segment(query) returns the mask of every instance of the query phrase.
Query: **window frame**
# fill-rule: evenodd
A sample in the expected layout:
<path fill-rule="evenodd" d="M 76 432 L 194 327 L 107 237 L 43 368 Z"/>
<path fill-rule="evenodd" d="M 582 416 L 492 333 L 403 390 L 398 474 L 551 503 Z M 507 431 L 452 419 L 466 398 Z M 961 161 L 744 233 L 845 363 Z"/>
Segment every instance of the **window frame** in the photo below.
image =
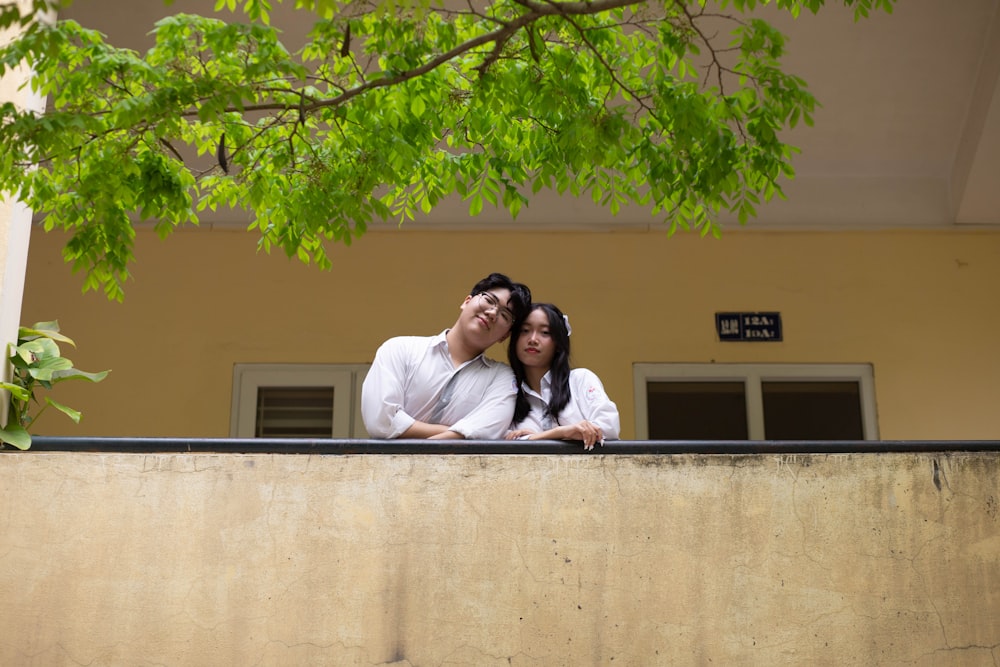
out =
<path fill-rule="evenodd" d="M 635 431 L 637 440 L 648 440 L 648 401 L 647 386 L 650 381 L 731 381 L 744 383 L 746 399 L 747 429 L 749 441 L 764 440 L 762 382 L 799 381 L 858 381 L 859 387 L 860 403 L 864 440 L 879 440 L 874 384 L 874 372 L 871 363 L 820 363 L 806 364 L 784 363 L 665 363 L 633 363 L 635 409 Z"/>
<path fill-rule="evenodd" d="M 361 415 L 361 386 L 371 364 L 235 363 L 233 373 L 230 437 L 255 439 L 256 427 L 257 395 L 259 387 L 334 387 L 334 393 L 332 438 L 368 438 Z M 336 417 L 347 414 L 348 420 Z"/>

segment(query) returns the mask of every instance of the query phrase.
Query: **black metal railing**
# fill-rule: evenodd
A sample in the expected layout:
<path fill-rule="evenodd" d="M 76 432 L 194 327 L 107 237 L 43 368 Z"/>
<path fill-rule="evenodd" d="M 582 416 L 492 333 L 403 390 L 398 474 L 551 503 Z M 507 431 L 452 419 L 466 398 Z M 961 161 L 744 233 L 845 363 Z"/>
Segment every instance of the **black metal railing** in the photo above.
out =
<path fill-rule="evenodd" d="M 367 454 L 512 455 L 562 454 L 571 455 L 724 454 L 805 454 L 903 452 L 1000 452 L 1000 440 L 803 441 L 787 440 L 745 441 L 712 441 L 678 440 L 674 441 L 630 440 L 610 441 L 587 452 L 579 442 L 555 441 L 457 440 L 298 439 L 90 437 L 34 436 L 30 451 L 53 452 L 180 453 L 247 453 L 347 455 Z"/>

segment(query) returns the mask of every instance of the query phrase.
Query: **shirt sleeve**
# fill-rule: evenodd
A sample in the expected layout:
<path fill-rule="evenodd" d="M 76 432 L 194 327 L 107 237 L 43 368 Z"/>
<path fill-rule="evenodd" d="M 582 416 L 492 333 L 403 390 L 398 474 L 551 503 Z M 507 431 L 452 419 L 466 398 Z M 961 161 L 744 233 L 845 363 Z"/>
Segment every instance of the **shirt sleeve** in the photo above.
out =
<path fill-rule="evenodd" d="M 373 438 L 397 438 L 409 428 L 416 420 L 405 412 L 403 408 L 404 388 L 407 364 L 411 356 L 405 340 L 398 338 L 393 338 L 382 344 L 377 351 L 371 367 L 368 372 L 363 383 L 361 400 L 362 416 L 368 435 Z"/>
<path fill-rule="evenodd" d="M 620 436 L 620 418 L 616 404 L 608 397 L 600 380 L 596 374 L 587 369 L 576 369 L 571 376 L 571 389 L 573 398 L 585 418 L 601 428 L 606 440 L 617 440 Z"/>
<path fill-rule="evenodd" d="M 502 439 L 510 427 L 515 409 L 516 389 L 513 371 L 505 364 L 496 364 L 494 375 L 486 391 L 482 402 L 476 409 L 448 428 L 462 435 L 465 439 L 484 440 Z"/>

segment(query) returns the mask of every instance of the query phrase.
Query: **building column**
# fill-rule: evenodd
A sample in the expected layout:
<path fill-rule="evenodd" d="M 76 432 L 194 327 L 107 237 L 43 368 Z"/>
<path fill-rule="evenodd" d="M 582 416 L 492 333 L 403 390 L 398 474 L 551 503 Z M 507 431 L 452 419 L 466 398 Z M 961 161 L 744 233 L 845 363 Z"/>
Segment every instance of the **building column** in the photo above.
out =
<path fill-rule="evenodd" d="M 16 342 L 21 312 L 31 227 L 32 211 L 22 202 L 5 192 L 0 192 L 0 343 L 4 352 L 5 362 L 8 344 Z M 25 84 L 31 76 L 30 69 L 23 67 L 6 73 L 0 79 L 0 102 L 12 102 L 20 108 L 42 112 L 45 108 L 45 97 L 34 92 Z M 18 26 L 0 32 L 0 44 L 5 44 L 15 38 L 20 31 Z M 9 405 L 4 392 L 0 405 L 0 422 L 5 424 Z M 2 363 L 2 374 L 4 381 L 10 378 L 9 363 Z M 19 0 L 18 4 L 25 12 L 32 4 L 27 0 Z M 54 20 L 54 14 L 47 18 Z"/>

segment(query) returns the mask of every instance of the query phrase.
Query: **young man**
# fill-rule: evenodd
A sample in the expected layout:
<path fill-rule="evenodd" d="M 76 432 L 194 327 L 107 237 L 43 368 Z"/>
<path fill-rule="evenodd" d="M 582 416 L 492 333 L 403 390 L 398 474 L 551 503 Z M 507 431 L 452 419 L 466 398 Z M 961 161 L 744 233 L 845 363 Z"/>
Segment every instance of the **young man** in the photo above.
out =
<path fill-rule="evenodd" d="M 516 390 L 513 373 L 507 365 L 487 358 L 482 354 L 491 346 L 507 338 L 514 320 L 530 305 L 531 293 L 527 286 L 513 282 L 503 274 L 493 273 L 477 283 L 461 304 L 459 317 L 452 327 L 433 337 L 402 336 L 389 339 L 379 348 L 362 387 L 362 416 L 369 435 L 376 438 L 502 439 L 510 424 L 515 406 Z"/>

